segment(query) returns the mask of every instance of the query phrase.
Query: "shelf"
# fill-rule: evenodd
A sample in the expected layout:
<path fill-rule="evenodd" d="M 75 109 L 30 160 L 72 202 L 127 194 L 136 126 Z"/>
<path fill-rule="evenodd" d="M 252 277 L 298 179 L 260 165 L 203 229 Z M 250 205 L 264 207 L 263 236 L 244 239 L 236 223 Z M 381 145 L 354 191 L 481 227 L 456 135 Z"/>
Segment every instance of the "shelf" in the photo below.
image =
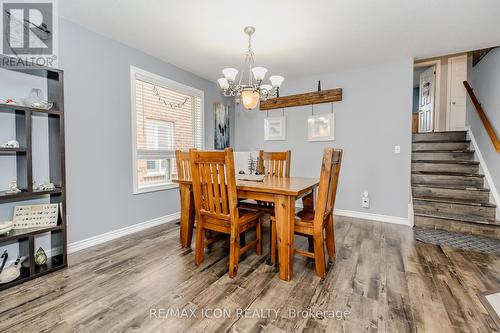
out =
<path fill-rule="evenodd" d="M 59 110 L 55 109 L 46 110 L 44 109 L 29 107 L 25 106 L 8 104 L 0 103 L 0 112 L 4 112 L 13 113 L 17 111 L 22 111 L 24 112 L 29 111 L 35 113 L 42 113 L 54 115 L 59 115 L 61 114 Z"/>
<path fill-rule="evenodd" d="M 0 245 L 13 245 L 17 243 L 21 254 L 29 257 L 29 268 L 23 268 L 19 278 L 6 284 L 0 284 L 0 290 L 4 290 L 49 273 L 67 267 L 67 241 L 66 222 L 64 124 L 63 120 L 64 110 L 64 96 L 63 71 L 53 68 L 38 66 L 34 64 L 24 62 L 20 59 L 0 55 L 0 68 L 19 73 L 12 77 L 27 80 L 37 79 L 29 76 L 37 76 L 45 79 L 46 87 L 46 95 L 48 100 L 54 102 L 52 109 L 47 110 L 20 105 L 0 103 L 0 113 L 4 113 L 15 126 L 16 140 L 20 142 L 21 148 L 0 148 L 0 160 L 9 155 L 16 158 L 16 179 L 21 192 L 14 194 L 8 194 L 4 191 L 0 191 L 0 207 L 12 210 L 11 206 L 47 202 L 60 205 L 60 211 L 57 226 L 12 230 L 9 234 L 0 236 Z M 48 156 L 48 180 L 56 185 L 56 189 L 43 191 L 33 191 L 34 169 L 32 151 L 36 149 L 41 137 L 45 140 L 45 131 L 35 130 L 38 122 L 43 122 L 47 120 L 48 126 L 47 134 L 49 151 L 39 150 Z M 50 236 L 52 254 L 60 249 L 61 253 L 49 258 L 46 264 L 39 266 L 34 263 L 35 244 L 36 238 Z M 26 89 L 38 85 L 29 84 Z"/>
<path fill-rule="evenodd" d="M 26 154 L 27 150 L 26 148 L 12 148 L 0 147 L 0 155 L 11 155 L 22 154 Z"/>
<path fill-rule="evenodd" d="M 24 191 L 17 194 L 8 194 L 5 192 L 0 193 L 0 203 L 9 202 L 22 201 L 26 200 L 35 199 L 45 195 L 59 194 L 63 193 L 61 188 L 57 188 L 53 190 L 40 191 L 36 191 L 30 192 Z"/>
<path fill-rule="evenodd" d="M 8 283 L 4 284 L 0 284 L 0 290 L 6 289 L 26 281 L 30 279 L 29 268 L 30 267 L 21 267 L 20 272 L 20 276 L 16 279 Z"/>
<path fill-rule="evenodd" d="M 0 235 L 0 243 L 27 237 L 31 235 L 41 234 L 43 233 L 60 230 L 62 229 L 62 225 L 56 225 L 58 226 L 49 227 L 29 228 L 25 229 L 21 229 L 11 230 L 8 234 L 4 235 Z"/>
<path fill-rule="evenodd" d="M 29 271 L 29 267 L 22 267 L 20 271 L 20 275 L 17 279 L 5 284 L 0 284 L 0 291 L 39 277 L 57 270 L 68 266 L 63 262 L 63 258 L 62 254 L 55 256 L 47 259 L 47 263 L 41 266 L 35 265 L 35 271 L 31 276 Z"/>
<path fill-rule="evenodd" d="M 35 277 L 48 273 L 57 269 L 63 266 L 63 259 L 62 254 L 60 254 L 49 258 L 47 258 L 47 262 L 43 265 L 37 265 L 35 266 L 35 270 L 34 277 Z"/>

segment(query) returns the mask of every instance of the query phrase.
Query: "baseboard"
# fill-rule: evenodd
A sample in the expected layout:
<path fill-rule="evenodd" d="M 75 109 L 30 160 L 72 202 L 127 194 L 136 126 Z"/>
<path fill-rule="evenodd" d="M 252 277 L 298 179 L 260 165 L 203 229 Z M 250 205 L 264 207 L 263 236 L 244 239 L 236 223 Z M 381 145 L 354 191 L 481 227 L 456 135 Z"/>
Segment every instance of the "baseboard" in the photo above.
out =
<path fill-rule="evenodd" d="M 390 223 L 412 227 L 411 216 L 408 218 L 385 215 L 362 212 L 337 209 L 334 210 L 334 211 L 335 216 L 336 215 L 350 217 L 362 219 L 372 220 L 380 222 Z"/>
<path fill-rule="evenodd" d="M 475 153 L 479 161 L 481 168 L 483 172 L 489 189 L 494 201 L 497 206 L 497 218 L 500 218 L 500 196 L 498 191 L 493 181 L 493 179 L 481 152 L 478 145 L 470 126 L 467 126 L 467 131 L 470 139 L 475 151 Z"/>
<path fill-rule="evenodd" d="M 131 234 L 153 227 L 163 224 L 176 221 L 180 218 L 180 211 L 172 214 L 164 216 L 140 223 L 130 226 L 124 228 L 118 229 L 95 236 L 68 244 L 68 253 L 73 253 L 96 245 L 113 240 L 120 237 Z"/>
<path fill-rule="evenodd" d="M 413 228 L 413 206 L 411 202 L 408 206 L 408 216 L 407 218 L 385 215 L 376 214 L 363 212 L 346 210 L 338 209 L 334 209 L 334 214 L 340 216 L 350 217 L 376 221 L 381 222 L 390 223 L 408 226 Z M 296 209 L 302 209 L 303 205 L 301 200 L 296 202 Z"/>

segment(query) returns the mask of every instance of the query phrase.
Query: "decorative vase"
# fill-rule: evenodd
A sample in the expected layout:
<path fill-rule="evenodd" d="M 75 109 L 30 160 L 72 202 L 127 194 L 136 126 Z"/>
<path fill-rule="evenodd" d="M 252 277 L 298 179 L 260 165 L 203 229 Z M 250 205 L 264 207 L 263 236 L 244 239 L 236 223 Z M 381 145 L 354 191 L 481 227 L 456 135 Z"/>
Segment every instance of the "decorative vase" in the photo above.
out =
<path fill-rule="evenodd" d="M 34 260 L 37 265 L 42 265 L 46 263 L 47 261 L 47 256 L 45 252 L 41 246 L 37 251 L 36 251 Z"/>
<path fill-rule="evenodd" d="M 52 108 L 53 104 L 45 99 L 43 93 L 41 89 L 33 88 L 30 93 L 29 97 L 28 97 L 23 100 L 23 104 L 27 106 L 35 108 L 45 109 L 47 110 Z"/>

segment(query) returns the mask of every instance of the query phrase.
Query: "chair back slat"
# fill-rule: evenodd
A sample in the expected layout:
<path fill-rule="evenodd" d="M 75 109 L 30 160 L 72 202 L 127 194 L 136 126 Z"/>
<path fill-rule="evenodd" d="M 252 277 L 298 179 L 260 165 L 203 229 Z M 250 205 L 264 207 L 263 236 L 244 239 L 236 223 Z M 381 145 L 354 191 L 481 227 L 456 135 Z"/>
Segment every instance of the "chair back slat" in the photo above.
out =
<path fill-rule="evenodd" d="M 177 172 L 178 179 L 189 179 L 191 178 L 190 157 L 190 153 L 188 152 L 184 152 L 180 150 L 176 150 L 175 153 L 176 164 Z"/>
<path fill-rule="evenodd" d="M 226 220 L 237 221 L 237 205 L 236 182 L 235 177 L 233 151 L 229 148 L 222 152 L 191 151 L 191 169 L 193 189 L 195 204 L 200 215 L 208 215 L 211 217 Z"/>
<path fill-rule="evenodd" d="M 341 149 L 325 148 L 323 158 L 318 193 L 314 221 L 314 229 L 322 230 L 325 217 L 332 213 L 334 208 L 339 176 L 343 152 Z"/>
<path fill-rule="evenodd" d="M 290 150 L 283 152 L 265 152 L 261 150 L 259 154 L 258 168 L 259 172 L 267 175 L 281 177 L 290 177 L 290 166 L 291 152 Z"/>

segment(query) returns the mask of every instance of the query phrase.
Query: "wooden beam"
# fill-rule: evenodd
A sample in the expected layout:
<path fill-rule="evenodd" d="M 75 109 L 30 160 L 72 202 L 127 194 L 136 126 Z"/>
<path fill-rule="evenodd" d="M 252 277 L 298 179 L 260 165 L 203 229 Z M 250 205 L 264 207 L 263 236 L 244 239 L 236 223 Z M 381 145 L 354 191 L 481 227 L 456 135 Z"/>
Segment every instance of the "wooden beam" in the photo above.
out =
<path fill-rule="evenodd" d="M 315 104 L 334 102 L 342 101 L 342 91 L 341 87 L 336 89 L 333 89 L 315 92 L 286 96 L 275 98 L 260 102 L 260 110 L 263 111 L 282 108 Z"/>

